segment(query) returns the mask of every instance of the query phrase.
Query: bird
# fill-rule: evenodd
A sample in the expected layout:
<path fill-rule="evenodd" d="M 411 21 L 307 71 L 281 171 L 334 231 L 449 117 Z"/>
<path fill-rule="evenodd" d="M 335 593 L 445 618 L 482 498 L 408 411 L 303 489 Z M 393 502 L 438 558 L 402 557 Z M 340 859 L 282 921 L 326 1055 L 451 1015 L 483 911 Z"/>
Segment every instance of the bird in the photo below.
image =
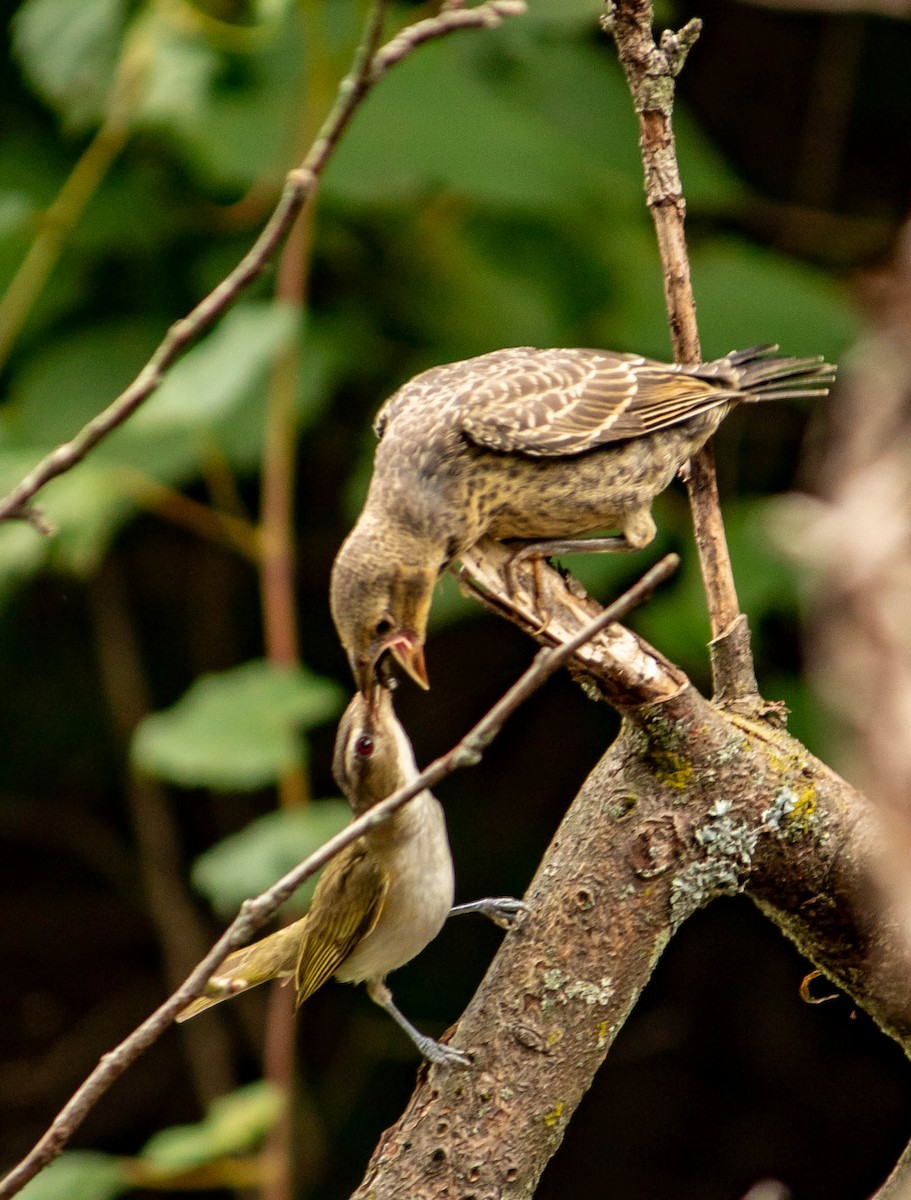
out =
<path fill-rule="evenodd" d="M 444 570 L 484 536 L 519 544 L 540 557 L 576 550 L 643 549 L 656 535 L 651 503 L 738 403 L 826 395 L 836 369 L 821 358 L 777 356 L 778 345 L 760 345 L 696 365 L 663 363 L 636 354 L 587 349 L 508 348 L 424 371 L 405 384 L 382 405 L 373 427 L 378 438 L 370 486 L 359 518 L 335 557 L 330 580 L 330 609 L 359 690 L 370 693 L 391 656 L 420 687 L 429 687 L 424 652 L 427 622 L 435 583 Z M 620 532 L 612 538 L 574 540 L 610 528 Z"/>
<path fill-rule="evenodd" d="M 437 935 L 449 915 L 480 912 L 506 928 L 526 906 L 512 897 L 489 898 L 453 907 L 454 871 L 442 806 L 429 790 L 424 790 L 383 822 L 329 861 L 317 885 L 309 911 L 303 918 L 227 956 L 203 995 L 189 1003 L 175 1018 L 183 1022 L 213 1005 L 271 979 L 294 980 L 298 1007 L 332 977 L 342 982 L 365 983 L 369 997 L 392 1016 L 427 1060 L 439 1065 L 470 1065 L 468 1054 L 419 1032 L 396 1007 L 384 977 L 413 958 Z M 390 690 L 384 687 L 369 701 L 357 692 L 340 720 L 332 765 L 335 778 L 357 817 L 411 781 L 418 775 L 411 743 L 394 712 Z"/>

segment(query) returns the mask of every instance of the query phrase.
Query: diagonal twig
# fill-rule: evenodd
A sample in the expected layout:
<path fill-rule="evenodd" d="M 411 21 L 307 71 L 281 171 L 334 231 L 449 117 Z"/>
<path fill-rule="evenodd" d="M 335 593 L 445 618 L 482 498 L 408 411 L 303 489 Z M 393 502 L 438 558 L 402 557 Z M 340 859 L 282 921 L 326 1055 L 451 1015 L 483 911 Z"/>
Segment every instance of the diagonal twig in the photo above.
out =
<path fill-rule="evenodd" d="M 92 1108 L 115 1081 L 173 1023 L 177 1014 L 203 991 L 206 983 L 231 951 L 247 943 L 254 934 L 306 880 L 354 841 L 383 823 L 410 800 L 456 770 L 478 764 L 485 749 L 497 735 L 509 715 L 577 652 L 586 642 L 611 623 L 622 619 L 676 569 L 679 559 L 670 554 L 649 570 L 639 581 L 561 646 L 541 649 L 521 677 L 455 747 L 429 765 L 414 780 L 353 821 L 260 896 L 244 902 L 238 916 L 182 985 L 117 1047 L 104 1056 L 26 1157 L 0 1183 L 0 1200 L 8 1200 L 58 1155 Z"/>
<path fill-rule="evenodd" d="M 321 176 L 354 112 L 388 70 L 425 42 L 465 29 L 497 27 L 504 18 L 525 12 L 525 0 L 489 0 L 471 9 L 447 10 L 407 27 L 378 50 L 386 0 L 375 0 L 351 69 L 340 83 L 335 102 L 302 163 L 288 173 L 280 199 L 263 230 L 238 264 L 189 314 L 171 326 L 158 348 L 131 384 L 99 414 L 87 423 L 73 438 L 50 451 L 0 502 L 0 520 L 26 519 L 41 528 L 29 501 L 51 480 L 71 469 L 107 436 L 124 423 L 159 386 L 171 365 L 226 311 L 269 263 Z"/>

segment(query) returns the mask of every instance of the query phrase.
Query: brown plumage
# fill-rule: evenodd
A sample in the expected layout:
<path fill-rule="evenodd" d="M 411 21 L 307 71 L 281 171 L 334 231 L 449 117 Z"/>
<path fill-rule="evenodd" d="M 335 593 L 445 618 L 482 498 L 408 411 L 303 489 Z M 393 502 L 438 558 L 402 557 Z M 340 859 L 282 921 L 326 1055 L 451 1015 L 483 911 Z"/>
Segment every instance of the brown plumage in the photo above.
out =
<path fill-rule="evenodd" d="M 435 797 L 426 789 L 385 823 L 355 842 L 328 863 L 315 891 L 309 913 L 300 920 L 228 956 L 203 996 L 186 1007 L 177 1019 L 182 1022 L 218 1002 L 274 978 L 294 979 L 298 1006 L 332 977 L 344 982 L 366 983 L 370 998 L 388 1010 L 431 1062 L 467 1062 L 466 1056 L 417 1032 L 395 1007 L 385 981 L 386 974 L 411 960 L 436 936 L 451 911 L 454 887 L 452 862 L 443 811 Z M 370 705 L 357 693 L 340 722 L 335 748 L 334 775 L 357 816 L 412 780 L 417 772 L 410 742 L 394 714 L 390 692 L 382 687 Z M 502 902 L 489 901 L 482 911 L 503 917 Z"/>
<path fill-rule="evenodd" d="M 433 939 L 451 914 L 480 913 L 507 929 L 525 905 L 510 897 L 487 898 L 452 908 L 454 888 L 453 866 L 442 807 L 429 790 L 423 790 L 389 819 L 346 848 L 326 865 L 305 917 L 227 956 L 203 995 L 185 1007 L 176 1020 L 183 1021 L 224 1000 L 272 979 L 294 980 L 298 1007 L 330 979 L 365 984 L 370 998 L 388 1012 L 428 1060 L 438 1064 L 467 1064 L 468 1055 L 418 1032 L 395 1006 L 384 977 L 416 956 Z M 417 772 L 411 743 L 394 713 L 390 691 L 380 687 L 370 702 L 357 692 L 339 722 L 333 764 L 335 778 L 357 817 L 415 779 Z"/>
<path fill-rule="evenodd" d="M 704 364 L 685 366 L 656 362 L 637 355 L 578 349 L 508 349 L 426 371 L 401 387 L 380 410 L 374 427 L 380 439 L 365 507 L 335 560 L 330 595 L 333 617 L 360 689 L 371 691 L 378 662 L 388 650 L 421 685 L 427 686 L 423 646 L 434 584 L 444 568 L 483 536 L 526 541 L 573 538 L 596 531 L 619 530 L 626 548 L 644 548 L 656 533 L 650 505 L 689 457 L 704 443 L 738 402 L 826 395 L 835 369 L 820 358 L 773 357 L 776 346 L 759 346 Z"/>

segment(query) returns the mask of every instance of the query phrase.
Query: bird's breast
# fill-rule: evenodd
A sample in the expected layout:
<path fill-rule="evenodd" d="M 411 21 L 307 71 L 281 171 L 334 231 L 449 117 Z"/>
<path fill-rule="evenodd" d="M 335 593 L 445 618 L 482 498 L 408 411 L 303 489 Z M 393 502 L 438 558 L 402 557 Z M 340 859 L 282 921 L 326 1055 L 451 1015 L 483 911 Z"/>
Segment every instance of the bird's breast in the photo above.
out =
<path fill-rule="evenodd" d="M 539 458 L 511 453 L 497 455 L 480 452 L 476 455 L 472 488 L 473 504 L 486 515 L 484 532 L 497 539 L 541 539 L 573 536 L 622 527 L 624 514 L 646 504 L 667 487 L 682 462 L 706 439 L 689 433 L 683 426 L 642 438 L 616 443 L 575 456 L 559 458 Z"/>
<path fill-rule="evenodd" d="M 381 977 L 410 961 L 438 934 L 453 905 L 454 883 L 453 867 L 442 807 L 430 793 L 423 793 L 401 811 L 396 819 L 370 836 L 388 874 L 389 886 L 380 916 L 374 929 L 364 938 L 338 971 L 336 977 L 343 982 L 356 982 Z"/>

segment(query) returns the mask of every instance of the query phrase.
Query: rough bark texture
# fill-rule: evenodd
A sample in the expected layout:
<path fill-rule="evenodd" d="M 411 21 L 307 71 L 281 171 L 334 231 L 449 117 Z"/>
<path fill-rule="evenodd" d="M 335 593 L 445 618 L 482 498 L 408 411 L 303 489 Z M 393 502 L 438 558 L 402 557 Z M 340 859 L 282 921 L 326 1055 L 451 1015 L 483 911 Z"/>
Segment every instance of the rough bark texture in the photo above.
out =
<path fill-rule="evenodd" d="M 402 1119 L 383 1136 L 355 1200 L 408 1197 L 423 1200 L 509 1200 L 531 1196 L 576 1107 L 639 995 L 669 938 L 684 919 L 716 896 L 745 890 L 816 965 L 838 983 L 906 1050 L 911 1044 L 911 999 L 904 942 L 879 901 L 880 834 L 876 814 L 865 800 L 783 731 L 777 712 L 749 717 L 712 705 L 687 685 L 658 701 L 626 706 L 622 732 L 583 785 L 546 854 L 526 898 L 530 912 L 507 937 L 451 1040 L 474 1057 L 473 1070 L 426 1070 Z M 610 681 L 613 665 L 588 661 L 585 673 Z M 553 637 L 553 629 L 537 629 L 539 640 Z M 547 571 L 544 587 L 556 587 Z"/>

